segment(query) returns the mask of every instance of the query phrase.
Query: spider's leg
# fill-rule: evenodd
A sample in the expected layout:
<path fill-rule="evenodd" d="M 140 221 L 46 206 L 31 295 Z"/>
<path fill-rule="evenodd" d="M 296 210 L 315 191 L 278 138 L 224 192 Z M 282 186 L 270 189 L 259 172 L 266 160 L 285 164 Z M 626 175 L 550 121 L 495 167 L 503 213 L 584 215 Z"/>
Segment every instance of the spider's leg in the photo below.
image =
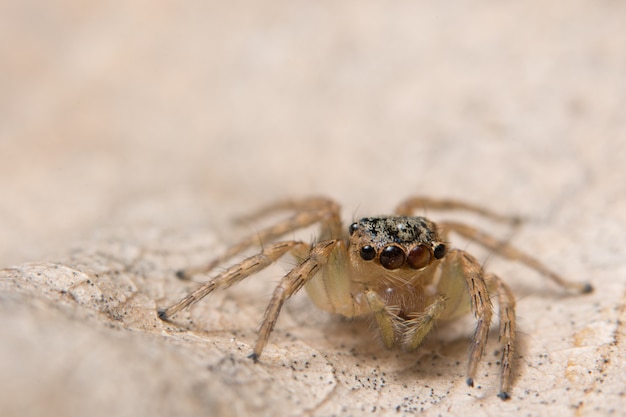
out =
<path fill-rule="evenodd" d="M 275 325 L 283 304 L 286 300 L 298 291 L 326 265 L 333 252 L 343 241 L 336 239 L 323 241 L 316 244 L 312 247 L 308 256 L 298 265 L 283 277 L 274 291 L 270 302 L 266 310 L 253 352 L 250 356 L 256 363 L 264 348 Z"/>
<path fill-rule="evenodd" d="M 515 299 L 510 289 L 500 278 L 493 274 L 488 274 L 485 279 L 489 282 L 494 282 L 497 290 L 497 297 L 499 308 L 499 340 L 502 346 L 500 389 L 498 395 L 502 400 L 506 400 L 510 398 L 510 376 L 513 357 L 515 346 L 515 329 L 516 325 L 515 316 Z"/>
<path fill-rule="evenodd" d="M 399 317 L 394 313 L 393 308 L 387 305 L 380 295 L 374 291 L 370 290 L 365 292 L 365 300 L 376 321 L 383 344 L 387 349 L 393 348 L 395 344 L 395 335 L 399 329 L 400 321 Z"/>
<path fill-rule="evenodd" d="M 235 223 L 246 224 L 251 223 L 267 216 L 283 211 L 299 212 L 304 211 L 324 211 L 330 213 L 335 213 L 339 214 L 339 205 L 333 200 L 323 197 L 316 196 L 302 199 L 287 199 L 278 201 L 245 215 L 235 218 Z"/>
<path fill-rule="evenodd" d="M 520 262 L 537 271 L 550 279 L 562 287 L 581 293 L 589 293 L 593 291 L 593 287 L 588 283 L 579 283 L 571 282 L 567 280 L 551 270 L 538 260 L 505 242 L 499 240 L 475 228 L 461 223 L 453 222 L 442 222 L 439 227 L 443 230 L 455 232 L 468 239 L 474 241 L 508 259 Z"/>
<path fill-rule="evenodd" d="M 403 337 L 403 344 L 406 349 L 411 350 L 416 349 L 431 330 L 437 320 L 441 317 L 445 310 L 446 306 L 446 297 L 441 293 L 432 303 L 425 308 L 423 312 L 405 322 L 406 328 Z"/>
<path fill-rule="evenodd" d="M 514 224 L 518 224 L 521 220 L 516 217 L 510 217 L 501 215 L 479 206 L 456 200 L 450 199 L 434 199 L 426 197 L 418 197 L 420 196 L 407 199 L 398 205 L 396 209 L 396 214 L 400 215 L 409 216 L 413 215 L 418 210 L 434 209 L 435 210 L 462 210 L 474 213 L 496 221 L 507 222 Z"/>
<path fill-rule="evenodd" d="M 267 247 L 260 253 L 250 257 L 237 264 L 232 266 L 225 271 L 199 287 L 186 297 L 177 303 L 164 309 L 158 310 L 158 316 L 165 321 L 183 309 L 197 302 L 209 294 L 217 288 L 221 287 L 226 288 L 265 268 L 290 251 L 304 251 L 309 245 L 299 241 L 286 241 L 275 243 Z"/>
<path fill-rule="evenodd" d="M 489 294 L 484 277 L 484 273 L 478 261 L 466 252 L 458 250 L 451 250 L 446 256 L 443 266 L 442 277 L 445 276 L 449 280 L 454 280 L 463 279 L 469 296 L 471 310 L 477 321 L 477 325 L 471 343 L 466 383 L 472 387 L 478 364 L 482 356 L 484 348 L 486 344 L 492 315 L 492 307 Z"/>
<path fill-rule="evenodd" d="M 321 221 L 327 229 L 321 231 L 333 237 L 339 237 L 342 232 L 339 206 L 330 200 L 318 198 L 299 201 L 281 202 L 260 211 L 260 216 L 275 211 L 289 208 L 297 211 L 293 216 L 272 226 L 262 229 L 255 234 L 247 237 L 229 248 L 222 254 L 203 266 L 187 268 L 177 272 L 178 278 L 185 278 L 200 273 L 206 273 L 222 263 L 253 246 L 267 242 L 271 242 L 287 234 L 299 229 L 310 226 Z"/>

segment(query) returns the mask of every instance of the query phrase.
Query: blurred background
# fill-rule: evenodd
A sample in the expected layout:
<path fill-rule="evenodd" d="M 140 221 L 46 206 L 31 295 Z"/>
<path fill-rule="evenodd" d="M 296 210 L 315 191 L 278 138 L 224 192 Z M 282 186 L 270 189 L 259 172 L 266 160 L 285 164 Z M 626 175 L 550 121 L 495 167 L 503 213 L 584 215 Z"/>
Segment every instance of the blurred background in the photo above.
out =
<path fill-rule="evenodd" d="M 226 415 L 265 410 L 267 415 L 332 415 L 344 411 L 383 410 L 394 415 L 440 406 L 438 413 L 481 416 L 510 414 L 545 415 L 547 403 L 553 415 L 614 415 L 624 408 L 624 370 L 626 245 L 626 1 L 547 0 L 542 2 L 321 0 L 141 1 L 0 0 L 0 317 L 0 405 L 3 415 Z M 527 220 L 518 230 L 498 226 L 487 230 L 524 248 L 570 279 L 592 282 L 597 291 L 585 297 L 569 296 L 526 269 L 483 252 L 477 255 L 511 284 L 518 301 L 521 346 L 512 401 L 503 404 L 495 396 L 497 359 L 487 359 L 481 369 L 482 390 L 464 385 L 467 324 L 450 344 L 434 341 L 414 356 L 384 351 L 296 297 L 285 307 L 262 364 L 252 365 L 245 357 L 272 286 L 257 279 L 201 303 L 173 324 L 158 321 L 155 308 L 175 301 L 193 286 L 174 279 L 174 269 L 206 261 L 210 251 L 235 241 L 242 231 L 232 232 L 230 220 L 277 198 L 325 194 L 343 203 L 345 217 L 387 213 L 408 195 L 455 198 Z M 267 272 L 267 281 L 275 280 L 288 264 Z M 459 244 L 473 253 L 477 245 Z"/>
<path fill-rule="evenodd" d="M 456 0 L 439 4 L 429 2 L 319 1 L 190 1 L 182 3 L 159 1 L 5 1 L 0 2 L 0 192 L 0 264 L 7 265 L 40 258 L 58 252 L 96 228 L 150 221 L 173 227 L 192 227 L 215 214 L 253 207 L 280 197 L 322 193 L 338 199 L 351 211 L 386 212 L 409 193 L 447 196 L 482 203 L 501 212 L 541 215 L 599 183 L 615 187 L 606 195 L 624 195 L 620 161 L 625 150 L 626 40 L 623 27 L 626 5 L 620 2 L 549 1 L 539 4 Z"/>

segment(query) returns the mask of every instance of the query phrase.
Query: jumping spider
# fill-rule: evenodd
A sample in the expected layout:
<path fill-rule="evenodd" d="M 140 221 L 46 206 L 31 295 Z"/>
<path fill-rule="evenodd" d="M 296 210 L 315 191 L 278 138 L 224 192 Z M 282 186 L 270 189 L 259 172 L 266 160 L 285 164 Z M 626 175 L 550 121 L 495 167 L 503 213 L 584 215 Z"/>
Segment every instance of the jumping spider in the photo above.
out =
<path fill-rule="evenodd" d="M 417 348 L 436 323 L 452 320 L 471 311 L 477 322 L 469 353 L 467 384 L 471 387 L 487 340 L 492 314 L 491 296 L 496 298 L 499 311 L 499 336 L 502 350 L 499 397 L 504 400 L 510 398 L 510 374 L 515 344 L 515 299 L 509 287 L 496 275 L 484 272 L 478 261 L 465 251 L 447 247 L 448 233 L 454 232 L 510 260 L 518 261 L 539 272 L 562 287 L 581 293 L 592 292 L 591 284 L 569 282 L 529 255 L 468 225 L 449 221 L 436 224 L 424 217 L 413 216 L 415 211 L 427 209 L 461 209 L 498 221 L 512 220 L 476 206 L 452 200 L 436 200 L 417 197 L 408 199 L 398 206 L 394 216 L 367 217 L 354 222 L 345 231 L 342 225 L 339 205 L 328 198 L 315 197 L 306 199 L 282 201 L 267 207 L 244 219 L 248 221 L 281 211 L 294 212 L 288 219 L 266 228 L 236 244 L 206 266 L 178 271 L 177 275 L 181 278 L 209 270 L 260 242 L 264 244 L 262 252 L 246 259 L 222 272 L 174 305 L 158 311 L 158 316 L 165 320 L 200 300 L 217 288 L 228 287 L 265 268 L 289 252 L 297 259 L 297 266 L 286 274 L 275 289 L 265 314 L 251 358 L 256 362 L 262 353 L 285 300 L 304 287 L 315 304 L 321 309 L 347 317 L 372 316 L 386 348 L 400 346 L 409 350 Z M 310 244 L 295 240 L 278 240 L 281 236 L 317 223 L 321 224 L 321 234 L 318 241 Z"/>

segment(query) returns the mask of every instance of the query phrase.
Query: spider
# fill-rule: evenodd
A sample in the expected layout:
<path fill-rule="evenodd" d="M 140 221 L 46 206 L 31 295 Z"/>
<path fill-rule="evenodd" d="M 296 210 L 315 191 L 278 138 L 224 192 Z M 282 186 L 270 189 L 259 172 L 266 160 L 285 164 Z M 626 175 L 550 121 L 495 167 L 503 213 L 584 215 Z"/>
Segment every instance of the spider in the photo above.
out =
<path fill-rule="evenodd" d="M 508 285 L 493 273 L 486 273 L 476 259 L 465 251 L 449 247 L 446 239 L 451 231 L 510 260 L 518 261 L 537 271 L 564 288 L 581 293 L 590 293 L 593 289 L 590 284 L 569 282 L 529 255 L 471 226 L 449 221 L 436 224 L 427 218 L 413 215 L 417 210 L 465 210 L 496 221 L 516 221 L 477 206 L 454 200 L 441 200 L 419 197 L 408 198 L 398 206 L 394 215 L 362 218 L 344 230 L 340 216 L 340 205 L 325 197 L 311 197 L 298 200 L 280 201 L 243 218 L 244 223 L 281 211 L 292 212 L 291 217 L 242 240 L 207 265 L 178 271 L 176 276 L 183 278 L 208 271 L 261 242 L 265 245 L 260 252 L 228 268 L 208 281 L 177 303 L 158 311 L 159 318 L 165 320 L 202 299 L 217 288 L 226 288 L 263 269 L 290 252 L 297 259 L 297 265 L 286 274 L 275 289 L 266 311 L 250 359 L 258 361 L 273 329 L 284 302 L 304 286 L 315 304 L 321 309 L 350 318 L 364 316 L 373 317 L 383 345 L 387 348 L 401 347 L 408 350 L 416 349 L 437 323 L 452 320 L 471 312 L 478 322 L 470 344 L 466 383 L 472 386 L 487 339 L 493 313 L 491 301 L 492 296 L 497 300 L 499 315 L 499 339 L 502 346 L 502 354 L 498 397 L 504 400 L 510 399 L 511 367 L 515 346 L 515 299 Z M 279 240 L 286 234 L 316 224 L 322 225 L 319 240 L 310 244 L 296 240 Z"/>

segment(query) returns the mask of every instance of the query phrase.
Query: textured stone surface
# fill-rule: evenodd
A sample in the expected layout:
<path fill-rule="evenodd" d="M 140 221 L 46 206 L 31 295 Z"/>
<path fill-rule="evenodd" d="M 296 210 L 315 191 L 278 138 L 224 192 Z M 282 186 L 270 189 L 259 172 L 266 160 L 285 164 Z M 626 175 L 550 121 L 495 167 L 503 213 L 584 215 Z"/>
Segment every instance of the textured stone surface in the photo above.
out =
<path fill-rule="evenodd" d="M 0 154 L 0 267 L 0 412 L 1 416 L 164 415 L 362 415 L 366 413 L 488 416 L 523 410 L 524 415 L 615 415 L 625 408 L 624 343 L 626 264 L 626 38 L 622 29 L 626 7 L 619 2 L 549 1 L 538 4 L 455 1 L 443 3 L 350 1 L 346 2 L 269 1 L 199 2 L 71 2 L 56 0 L 0 3 Z M 458 198 L 527 219 L 517 231 L 461 216 L 525 249 L 573 280 L 590 280 L 597 290 L 589 296 L 569 296 L 524 267 L 503 261 L 460 239 L 456 243 L 479 257 L 511 285 L 518 299 L 520 347 L 511 402 L 497 400 L 497 334 L 494 330 L 474 388 L 464 385 L 467 343 L 473 325 L 471 319 L 437 331 L 417 353 L 388 352 L 376 345 L 367 325 L 342 321 L 315 310 L 303 293 L 288 302 L 259 365 L 246 359 L 274 282 L 291 264 L 287 261 L 228 291 L 218 292 L 167 324 L 156 319 L 156 308 L 175 301 L 195 286 L 175 279 L 174 270 L 204 261 L 255 228 L 234 228 L 229 220 L 278 197 L 326 194 L 342 202 L 347 223 L 357 216 L 383 214 L 409 194 Z"/>

